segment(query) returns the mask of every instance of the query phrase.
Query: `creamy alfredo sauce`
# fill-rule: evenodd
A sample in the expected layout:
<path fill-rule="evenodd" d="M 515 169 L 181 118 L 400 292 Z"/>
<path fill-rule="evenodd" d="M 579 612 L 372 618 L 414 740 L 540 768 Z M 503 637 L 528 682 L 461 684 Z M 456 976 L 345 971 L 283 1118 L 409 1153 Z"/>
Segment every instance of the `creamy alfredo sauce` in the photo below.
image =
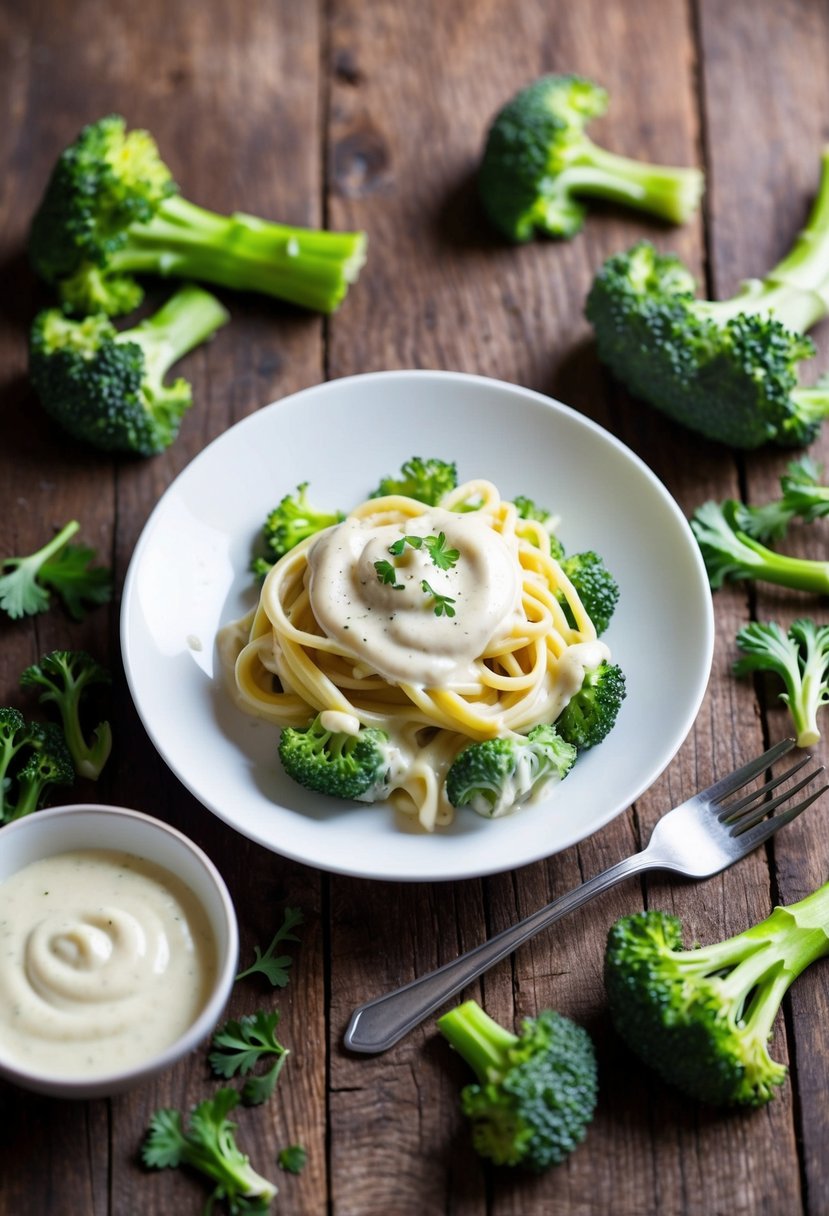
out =
<path fill-rule="evenodd" d="M 205 912 L 191 890 L 163 868 L 136 856 L 104 850 L 72 851 L 32 863 L 0 883 L 0 1057 L 12 1063 L 56 1076 L 85 1078 L 138 1065 L 173 1042 L 192 1024 L 207 1001 L 217 970 L 216 945 Z"/>
<path fill-rule="evenodd" d="M 402 524 L 378 525 L 371 519 L 350 518 L 321 534 L 308 553 L 310 603 L 315 617 L 328 636 L 389 681 L 433 688 L 462 683 L 469 677 L 473 663 L 496 636 L 507 634 L 521 603 L 520 567 L 516 556 L 502 536 L 480 518 L 435 508 Z M 427 537 L 445 535 L 445 548 L 458 550 L 458 559 L 452 569 L 441 569 L 433 561 L 426 546 L 405 545 L 399 555 L 390 554 L 390 547 L 405 535 Z M 424 580 L 437 595 L 451 597 L 454 615 L 435 615 L 435 598 L 423 588 Z M 378 562 L 393 566 L 394 582 L 383 582 L 374 564 Z"/>

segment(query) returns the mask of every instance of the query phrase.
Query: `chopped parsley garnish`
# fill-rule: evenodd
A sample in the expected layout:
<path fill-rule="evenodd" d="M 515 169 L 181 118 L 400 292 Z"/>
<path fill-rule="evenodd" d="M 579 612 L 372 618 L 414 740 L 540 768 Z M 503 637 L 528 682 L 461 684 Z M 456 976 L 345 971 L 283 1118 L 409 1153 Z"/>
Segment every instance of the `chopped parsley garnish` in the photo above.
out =
<path fill-rule="evenodd" d="M 456 602 L 454 598 L 443 595 L 435 591 L 425 578 L 421 583 L 421 588 L 424 593 L 432 597 L 434 602 L 433 609 L 435 615 L 440 616 L 455 617 L 455 610 L 452 605 Z"/>
<path fill-rule="evenodd" d="M 389 562 L 385 560 L 374 561 L 374 567 L 377 574 L 378 581 L 384 585 L 389 585 L 395 590 L 403 589 L 403 584 L 396 581 L 397 577 L 396 571 L 393 565 Z"/>
<path fill-rule="evenodd" d="M 424 538 L 424 545 L 434 565 L 440 569 L 445 570 L 453 568 L 456 564 L 460 555 L 458 549 L 447 549 L 446 544 L 446 538 L 445 533 L 441 531 L 437 537 L 431 536 Z"/>
<path fill-rule="evenodd" d="M 301 909 L 289 907 L 284 911 L 283 922 L 265 952 L 261 952 L 258 946 L 254 947 L 255 961 L 246 969 L 237 974 L 236 981 L 255 973 L 265 974 L 274 987 L 285 987 L 289 981 L 288 970 L 293 960 L 287 955 L 275 956 L 275 950 L 282 941 L 299 941 L 292 930 L 303 922 L 304 918 Z"/>

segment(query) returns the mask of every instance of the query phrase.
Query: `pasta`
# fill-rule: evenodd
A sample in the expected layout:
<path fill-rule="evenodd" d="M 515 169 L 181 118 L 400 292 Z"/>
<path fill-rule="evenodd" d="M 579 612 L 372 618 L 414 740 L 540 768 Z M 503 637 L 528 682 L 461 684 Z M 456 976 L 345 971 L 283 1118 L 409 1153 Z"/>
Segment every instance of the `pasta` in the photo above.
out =
<path fill-rule="evenodd" d="M 426 831 L 450 823 L 454 813 L 443 788 L 446 771 L 465 745 L 553 722 L 583 682 L 585 671 L 610 656 L 572 584 L 550 551 L 550 533 L 542 523 L 523 517 L 489 480 L 473 480 L 455 488 L 435 507 L 398 494 L 369 499 L 355 508 L 343 522 L 303 540 L 280 559 L 265 578 L 255 612 L 226 631 L 222 648 L 232 663 L 232 687 L 239 706 L 279 727 L 304 727 L 321 712 L 331 727 L 355 734 L 362 726 L 386 731 L 395 751 L 384 793 L 398 809 L 414 816 Z"/>

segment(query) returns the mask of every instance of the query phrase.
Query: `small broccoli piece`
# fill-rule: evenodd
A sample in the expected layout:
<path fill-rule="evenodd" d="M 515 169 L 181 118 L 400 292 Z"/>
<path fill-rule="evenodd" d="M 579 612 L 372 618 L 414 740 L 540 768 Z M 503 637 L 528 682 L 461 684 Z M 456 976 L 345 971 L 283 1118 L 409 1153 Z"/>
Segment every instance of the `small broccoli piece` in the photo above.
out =
<path fill-rule="evenodd" d="M 389 495 L 402 495 L 430 505 L 437 505 L 443 497 L 457 487 L 457 471 L 455 463 L 450 463 L 434 458 L 413 457 L 402 465 L 399 475 L 395 478 L 390 476 L 382 479 L 377 489 L 369 496 L 373 498 Z"/>
<path fill-rule="evenodd" d="M 139 305 L 143 292 L 133 275 L 158 275 L 203 281 L 232 289 L 256 291 L 324 312 L 334 311 L 365 261 L 366 234 L 325 232 L 268 222 L 239 212 L 225 217 L 183 199 L 149 132 L 126 129 L 124 118 L 113 114 L 87 126 L 58 159 L 31 227 L 28 252 L 36 274 L 59 289 L 63 305 L 78 313 L 124 314 Z"/>
<path fill-rule="evenodd" d="M 556 535 L 556 529 L 558 525 L 558 517 L 554 516 L 545 508 L 537 504 L 526 496 L 518 495 L 512 501 L 520 518 L 541 523 L 549 535 L 551 556 L 560 561 L 564 556 L 564 547 Z"/>
<path fill-rule="evenodd" d="M 800 618 L 792 623 L 786 634 L 776 622 L 761 623 L 754 622 L 740 629 L 736 638 L 737 645 L 744 655 L 734 663 L 734 674 L 741 676 L 758 671 L 772 672 L 782 679 L 785 688 L 780 697 L 788 706 L 795 727 L 797 747 L 805 748 L 818 743 L 821 737 L 817 722 L 818 711 L 829 702 L 829 626 L 817 626 L 811 618 Z"/>
<path fill-rule="evenodd" d="M 562 780 L 570 770 L 576 758 L 576 749 L 560 737 L 553 726 L 541 724 L 534 727 L 526 735 L 514 734 L 472 743 L 458 754 L 447 772 L 445 783 L 446 796 L 454 807 L 469 806 L 480 815 L 493 818 L 505 815 L 531 796 L 537 794 L 548 782 Z"/>
<path fill-rule="evenodd" d="M 569 701 L 555 723 L 561 737 L 581 752 L 600 743 L 613 727 L 626 694 L 626 687 L 624 674 L 619 666 L 604 660 L 592 670 L 586 670 L 582 687 Z"/>
<path fill-rule="evenodd" d="M 689 950 L 683 949 L 682 926 L 677 917 L 655 910 L 624 917 L 610 929 L 605 956 L 605 981 L 612 1018 L 619 1035 L 643 1061 L 692 1098 L 715 1105 L 763 1106 L 786 1077 L 786 1068 L 769 1057 L 768 1043 L 782 998 L 793 981 L 810 963 L 829 952 L 829 883 L 796 904 L 776 908 L 766 920 L 722 942 Z"/>
<path fill-rule="evenodd" d="M 80 527 L 78 521 L 71 520 L 48 542 L 32 555 L 0 558 L 0 592 L 0 607 L 12 620 L 46 611 L 50 605 L 50 589 L 58 594 L 73 619 L 83 620 L 86 604 L 101 604 L 110 600 L 112 593 L 111 571 L 107 568 L 91 565 L 96 551 L 84 545 L 67 543 Z"/>
<path fill-rule="evenodd" d="M 805 559 L 779 554 L 764 546 L 741 529 L 744 508 L 733 499 L 720 504 L 710 501 L 698 508 L 691 520 L 691 527 L 701 549 L 711 588 L 716 590 L 726 582 L 746 579 L 769 582 L 791 588 L 824 595 L 829 594 L 829 563 L 814 559 Z"/>
<path fill-rule="evenodd" d="M 74 767 L 61 730 L 54 724 L 27 723 L 16 709 L 5 707 L 0 710 L 0 823 L 11 822 L 35 811 L 45 804 L 51 786 L 72 786 L 75 778 Z"/>
<path fill-rule="evenodd" d="M 599 636 L 605 632 L 615 611 L 620 594 L 617 582 L 605 565 L 603 559 L 594 552 L 589 550 L 560 559 L 562 569 L 574 587 Z M 575 623 L 568 605 L 563 601 L 564 611 L 573 627 Z"/>
<path fill-rule="evenodd" d="M 179 1110 L 166 1108 L 156 1111 L 151 1120 L 147 1136 L 142 1147 L 142 1160 L 147 1167 L 161 1169 L 187 1165 L 199 1171 L 217 1184 L 207 1207 L 211 1210 L 215 1199 L 225 1199 L 232 1214 L 267 1210 L 278 1189 L 273 1184 L 253 1170 L 246 1155 L 240 1150 L 235 1138 L 236 1124 L 228 1120 L 227 1115 L 239 1102 L 239 1093 L 230 1087 L 218 1090 L 213 1098 L 201 1102 L 193 1109 L 186 1128 Z"/>
<path fill-rule="evenodd" d="M 45 410 L 68 434 L 99 449 L 147 456 L 165 450 L 178 435 L 183 416 L 192 404 L 192 386 L 181 376 L 168 385 L 163 382 L 170 367 L 229 320 L 227 312 L 214 297 L 196 286 L 182 287 L 161 309 L 132 328 L 119 332 L 102 312 L 75 322 L 56 309 L 43 310 L 35 319 L 30 338 L 30 376 Z"/>
<path fill-rule="evenodd" d="M 824 152 L 819 193 L 806 226 L 788 255 L 763 278 L 748 281 L 732 300 L 713 302 L 695 299 L 695 279 L 676 256 L 660 254 L 646 241 L 608 259 L 598 273 L 587 297 L 586 316 L 594 325 L 599 356 L 631 392 L 681 424 L 713 440 L 740 449 L 753 449 L 770 442 L 785 446 L 806 445 L 814 439 L 829 408 L 829 386 L 799 387 L 798 364 L 816 353 L 813 342 L 804 334 L 827 312 L 829 268 L 829 148 Z"/>
<path fill-rule="evenodd" d="M 253 558 L 251 570 L 261 576 L 266 575 L 274 563 L 302 541 L 322 530 L 343 520 L 345 516 L 340 512 L 321 512 L 311 504 L 307 495 L 308 482 L 303 482 L 297 486 L 295 494 L 287 494 L 269 514 L 263 526 L 263 536 L 266 548 L 266 556 Z"/>
<path fill-rule="evenodd" d="M 546 75 L 518 92 L 495 116 L 488 133 L 479 174 L 479 192 L 488 217 L 502 234 L 515 243 L 530 240 L 536 231 L 555 237 L 571 237 L 582 228 L 586 211 L 582 197 L 598 197 L 640 209 L 674 223 L 684 223 L 697 208 L 704 186 L 703 174 L 695 168 L 662 167 L 611 153 L 593 143 L 585 133 L 587 123 L 607 110 L 608 92 L 588 79 L 573 75 Z"/>
<path fill-rule="evenodd" d="M 388 791 L 388 776 L 390 759 L 388 734 L 376 728 L 362 727 L 356 735 L 324 729 L 319 714 L 306 728 L 283 728 L 280 739 L 279 755 L 286 773 L 299 784 L 317 792 L 338 798 L 371 802 L 385 797 Z"/>
<path fill-rule="evenodd" d="M 474 1000 L 467 1001 L 438 1019 L 438 1029 L 475 1072 L 479 1083 L 467 1085 L 461 1092 L 462 1111 L 472 1122 L 473 1142 L 476 1152 L 499 1165 L 520 1165 L 539 1172 L 562 1162 L 584 1139 L 595 1108 L 597 1093 L 597 1068 L 592 1041 L 585 1029 L 557 1012 L 544 1010 L 535 1018 L 524 1018 L 520 1035 L 513 1034 L 493 1020 Z"/>
<path fill-rule="evenodd" d="M 111 752 L 112 738 L 109 721 L 101 721 L 93 730 L 91 743 L 85 738 L 81 722 L 80 710 L 85 691 L 91 686 L 111 683 L 110 674 L 87 653 L 82 651 L 56 651 L 42 657 L 39 664 L 32 665 L 23 671 L 20 682 L 23 688 L 42 689 L 38 702 L 54 704 L 60 716 L 65 740 L 71 756 L 75 772 L 81 777 L 97 780 Z"/>
<path fill-rule="evenodd" d="M 784 537 L 791 521 L 797 517 L 808 523 L 829 514 L 829 486 L 822 484 L 823 467 L 807 456 L 790 462 L 785 473 L 780 479 L 781 497 L 774 501 L 754 506 L 742 506 L 739 511 L 740 529 L 757 540 L 780 539 Z"/>

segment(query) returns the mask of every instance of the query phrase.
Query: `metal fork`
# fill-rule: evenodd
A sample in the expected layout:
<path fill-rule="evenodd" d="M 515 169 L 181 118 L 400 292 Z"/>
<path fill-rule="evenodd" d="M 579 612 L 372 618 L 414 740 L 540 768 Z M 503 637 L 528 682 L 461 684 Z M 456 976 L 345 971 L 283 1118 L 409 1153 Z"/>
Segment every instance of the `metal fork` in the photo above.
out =
<path fill-rule="evenodd" d="M 658 820 L 645 849 L 623 860 L 475 948 L 439 968 L 355 1009 L 343 1040 L 352 1051 L 374 1053 L 388 1049 L 457 992 L 546 927 L 626 877 L 649 869 L 659 869 L 693 878 L 711 877 L 743 858 L 804 811 L 829 785 L 825 785 L 796 803 L 773 815 L 824 770 L 820 765 L 788 789 L 771 794 L 812 759 L 808 753 L 787 770 L 737 799 L 724 801 L 759 777 L 794 746 L 794 739 L 786 739 L 726 777 L 687 799 Z"/>

